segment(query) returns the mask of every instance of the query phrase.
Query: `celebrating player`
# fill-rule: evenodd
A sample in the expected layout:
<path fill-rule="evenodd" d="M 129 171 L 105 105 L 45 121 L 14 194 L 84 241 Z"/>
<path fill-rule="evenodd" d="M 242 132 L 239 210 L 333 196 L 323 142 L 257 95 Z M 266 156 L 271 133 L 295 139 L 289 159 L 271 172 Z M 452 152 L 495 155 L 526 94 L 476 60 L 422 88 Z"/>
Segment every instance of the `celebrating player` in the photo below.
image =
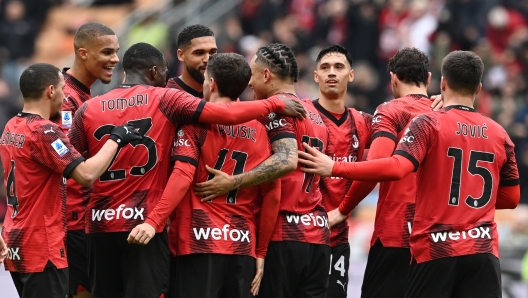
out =
<path fill-rule="evenodd" d="M 267 246 L 277 218 L 280 198 L 280 179 L 262 186 L 236 189 L 219 199 L 209 202 L 201 202 L 202 197 L 192 193 L 191 198 L 186 198 L 179 207 L 175 221 L 171 226 L 175 231 L 177 258 L 176 276 L 171 276 L 171 297 L 252 297 L 250 293 L 257 294 L 262 274 Z M 206 171 L 205 164 L 233 173 L 239 173 L 247 169 L 252 169 L 270 156 L 269 143 L 265 127 L 255 120 L 234 126 L 215 125 L 207 124 L 184 125 L 178 130 L 173 157 L 175 161 L 174 169 L 164 194 L 156 207 L 148 216 L 144 225 L 150 231 L 143 234 L 140 227 L 134 229 L 131 233 L 132 240 L 141 244 L 148 241 L 158 226 L 163 226 L 169 214 L 185 196 L 192 183 L 206 181 L 211 175 Z M 204 91 L 205 99 L 210 102 L 227 102 L 236 101 L 247 85 L 251 76 L 251 70 L 244 57 L 237 54 L 218 54 L 210 58 L 205 75 Z M 264 198 L 257 245 L 257 233 L 253 207 L 260 195 Z M 255 256 L 260 269 L 252 282 L 250 277 L 255 275 Z M 211 275 L 210 272 L 222 272 L 222 277 Z M 261 203 L 256 204 L 260 210 Z M 224 233 L 221 237 L 217 233 Z"/>
<path fill-rule="evenodd" d="M 139 42 L 128 49 L 123 58 L 125 77 L 124 84 L 106 94 L 86 102 L 76 114 L 70 133 L 72 144 L 82 152 L 88 151 L 90 155 L 97 153 L 112 126 L 122 123 L 132 123 L 137 127 L 143 139 L 121 149 L 109 168 L 94 185 L 86 213 L 87 219 L 86 227 L 90 278 L 94 296 L 114 296 L 120 294 L 157 298 L 167 290 L 169 253 L 166 233 L 162 224 L 156 229 L 156 234 L 146 246 L 128 244 L 127 239 L 133 227 L 143 222 L 161 197 L 169 176 L 170 154 L 176 125 L 199 121 L 227 125 L 245 122 L 270 112 L 280 112 L 303 117 L 304 107 L 291 99 L 272 99 L 265 101 L 237 103 L 207 103 L 177 89 L 157 88 L 165 85 L 168 70 L 162 53 L 151 45 Z"/>
<path fill-rule="evenodd" d="M 372 115 L 360 112 L 345 107 L 345 100 L 348 83 L 354 80 L 354 72 L 352 68 L 352 59 L 348 51 L 340 45 L 333 45 L 322 50 L 316 59 L 317 67 L 314 76 L 315 80 L 319 85 L 320 97 L 313 102 L 329 132 L 328 144 L 325 153 L 336 161 L 344 161 L 353 162 L 362 160 L 364 149 L 370 146 Z M 348 224 L 346 220 L 331 229 L 331 257 L 329 283 L 327 298 L 347 297 L 347 291 L 350 248 L 348 241 Z M 320 187 L 325 210 L 329 211 L 338 207 L 353 181 L 339 177 L 321 177 Z"/>
<path fill-rule="evenodd" d="M 281 197 L 279 217 L 269 247 L 259 297 L 326 297 L 330 252 L 330 236 L 326 213 L 321 202 L 321 193 L 319 189 L 319 176 L 307 175 L 297 169 L 291 172 L 284 167 L 293 161 L 297 166 L 297 149 L 302 148 L 302 142 L 308 142 L 322 151 L 326 149 L 328 132 L 320 116 L 311 101 L 303 100 L 303 104 L 308 113 L 307 119 L 301 120 L 285 117 L 273 113 L 259 120 L 266 126 L 275 154 L 264 162 L 252 170 L 235 176 L 230 176 L 219 170 L 208 168 L 208 171 L 215 175 L 214 179 L 197 185 L 197 195 L 206 195 L 206 199 L 213 198 L 232 189 L 260 184 L 281 177 Z M 252 77 L 249 85 L 253 90 L 256 99 L 287 97 L 297 99 L 293 83 L 297 81 L 298 73 L 297 63 L 291 49 L 281 44 L 273 44 L 259 48 L 251 62 Z"/>
<path fill-rule="evenodd" d="M 481 81 L 484 66 L 481 59 L 474 52 L 454 51 L 443 59 L 441 87 L 445 108 L 436 112 L 431 112 L 414 118 L 409 128 L 400 140 L 394 156 L 378 160 L 361 163 L 336 163 L 308 147 L 310 154 L 303 155 L 306 172 L 346 177 L 355 180 L 384 181 L 401 179 L 418 170 L 417 178 L 420 182 L 417 189 L 416 210 L 410 243 L 413 260 L 407 280 L 406 297 L 501 297 L 500 267 L 498 257 L 498 235 L 494 218 L 495 209 L 511 209 L 516 207 L 520 199 L 519 179 L 513 144 L 504 129 L 496 122 L 478 113 L 473 108 L 475 97 L 482 88 Z"/>
<path fill-rule="evenodd" d="M 117 55 L 119 47 L 117 36 L 111 29 L 104 25 L 93 22 L 82 25 L 76 33 L 74 39 L 75 57 L 72 67 L 63 69 L 62 73 L 65 79 L 65 85 L 64 92 L 65 98 L 59 123 L 65 133 L 69 130 L 76 112 L 84 102 L 91 98 L 90 89 L 97 79 L 104 83 L 110 83 L 114 66 L 120 61 Z M 84 215 L 91 189 L 84 187 L 72 180 L 68 180 L 67 185 L 66 216 L 68 223 L 67 241 L 69 276 L 69 290 L 68 294 L 77 297 L 90 297 L 91 288 L 88 274 L 86 250 L 86 236 L 84 228 L 85 219 Z"/>
<path fill-rule="evenodd" d="M 111 140 L 102 143 L 100 151 L 87 161 L 73 148 L 60 127 L 48 120 L 59 115 L 64 98 L 64 77 L 58 68 L 48 64 L 38 63 L 30 66 L 21 74 L 20 87 L 24 100 L 24 110 L 8 122 L 0 140 L 0 149 L 8 200 L 8 207 L 3 232 L 8 249 L 8 258 L 4 264 L 10 272 L 20 297 L 66 297 L 68 290 L 68 278 L 65 242 L 66 220 L 65 216 L 66 182 L 62 177 L 72 178 L 83 186 L 90 186 L 108 167 L 118 149 L 118 143 L 123 145 L 142 138 L 130 125 L 113 127 L 109 132 Z"/>
<path fill-rule="evenodd" d="M 416 194 L 416 178 L 414 173 L 400 181 L 381 183 L 373 235 L 362 287 L 362 297 L 404 297 L 407 271 L 409 267 L 410 254 L 409 249 L 409 241 L 414 211 L 414 202 Z M 426 94 L 431 75 L 428 71 L 428 59 L 425 54 L 415 48 L 406 48 L 398 52 L 389 60 L 388 70 L 395 99 L 380 105 L 373 116 L 372 123 L 372 142 L 368 155 L 368 160 L 387 157 L 392 155 L 398 141 L 414 116 L 430 111 L 431 102 Z M 330 225 L 334 226 L 338 223 L 345 220 L 353 208 L 375 188 L 377 182 L 366 182 L 354 181 L 338 209 L 329 212 Z"/>
<path fill-rule="evenodd" d="M 197 24 L 185 27 L 178 35 L 177 40 L 178 47 L 177 56 L 178 60 L 183 64 L 183 71 L 180 77 L 169 78 L 166 88 L 174 88 L 183 90 L 196 97 L 203 98 L 203 91 L 204 75 L 210 56 L 216 54 L 218 51 L 214 34 L 210 29 L 202 25 Z"/>

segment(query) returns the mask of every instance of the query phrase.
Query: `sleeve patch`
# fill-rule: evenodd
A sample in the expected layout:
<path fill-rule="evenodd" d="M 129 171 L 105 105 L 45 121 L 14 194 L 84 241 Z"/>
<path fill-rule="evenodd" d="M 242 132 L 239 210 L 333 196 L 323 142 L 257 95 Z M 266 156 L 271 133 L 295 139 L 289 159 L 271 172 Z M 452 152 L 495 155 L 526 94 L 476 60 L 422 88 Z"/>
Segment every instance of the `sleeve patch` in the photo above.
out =
<path fill-rule="evenodd" d="M 65 129 L 69 129 L 71 126 L 73 122 L 73 120 L 72 111 L 62 111 L 62 128 Z"/>
<path fill-rule="evenodd" d="M 59 137 L 58 139 L 51 143 L 52 148 L 56 151 L 59 156 L 62 157 L 69 152 L 69 150 L 67 146 L 65 146 L 65 145 Z"/>

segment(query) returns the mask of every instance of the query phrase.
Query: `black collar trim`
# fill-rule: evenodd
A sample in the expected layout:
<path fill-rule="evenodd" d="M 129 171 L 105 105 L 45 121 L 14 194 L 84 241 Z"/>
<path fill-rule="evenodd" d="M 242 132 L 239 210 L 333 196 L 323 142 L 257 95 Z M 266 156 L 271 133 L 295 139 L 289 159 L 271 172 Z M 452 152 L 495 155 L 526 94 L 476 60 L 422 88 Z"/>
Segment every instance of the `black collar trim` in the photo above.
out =
<path fill-rule="evenodd" d="M 347 119 L 349 114 L 346 108 L 345 107 L 345 112 L 342 117 L 338 119 L 331 113 L 324 108 L 319 104 L 319 99 L 312 100 L 314 105 L 317 110 L 324 115 L 334 123 L 338 127 L 342 125 Z"/>
<path fill-rule="evenodd" d="M 21 111 L 21 113 L 20 111 L 17 115 L 17 117 L 21 117 L 25 118 L 26 117 L 36 116 L 41 117 L 41 116 L 37 114 L 29 113 Z"/>
<path fill-rule="evenodd" d="M 424 98 L 429 98 L 429 96 L 424 94 L 408 94 L 407 96 L 413 97 Z"/>
<path fill-rule="evenodd" d="M 192 95 L 196 97 L 203 98 L 203 92 L 199 92 L 195 90 L 183 82 L 180 77 L 175 77 L 174 80 L 183 90 Z"/>
<path fill-rule="evenodd" d="M 72 80 L 74 84 L 78 87 L 84 92 L 89 95 L 91 95 L 91 93 L 90 89 L 81 82 L 74 77 L 67 73 L 67 71 L 71 68 L 63 68 L 62 72 L 64 77 L 66 77 Z"/>
<path fill-rule="evenodd" d="M 462 105 L 452 105 L 444 108 L 447 112 L 448 111 L 452 109 L 456 109 L 471 112 L 477 112 L 477 110 L 471 107 L 466 106 Z"/>

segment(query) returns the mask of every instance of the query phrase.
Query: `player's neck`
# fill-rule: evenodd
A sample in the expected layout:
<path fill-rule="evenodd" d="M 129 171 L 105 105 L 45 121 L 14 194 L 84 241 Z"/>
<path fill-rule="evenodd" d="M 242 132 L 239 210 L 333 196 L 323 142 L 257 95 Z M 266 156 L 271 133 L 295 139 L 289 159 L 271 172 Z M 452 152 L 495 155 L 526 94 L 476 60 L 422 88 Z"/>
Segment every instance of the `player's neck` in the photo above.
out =
<path fill-rule="evenodd" d="M 124 84 L 128 84 L 132 85 L 137 84 L 151 85 L 151 82 L 144 76 L 139 74 L 131 73 L 127 73 L 125 80 L 123 83 Z"/>
<path fill-rule="evenodd" d="M 190 77 L 192 76 L 185 71 L 184 71 L 180 77 L 181 80 L 188 86 L 194 90 L 199 93 L 202 93 L 203 91 L 203 83 L 201 83 L 197 82 L 194 78 Z"/>
<path fill-rule="evenodd" d="M 44 99 L 42 99 L 37 101 L 25 102 L 22 111 L 23 113 L 27 113 L 39 115 L 43 118 L 47 120 L 51 119 L 50 118 L 50 109 L 49 105 L 44 104 Z"/>
<path fill-rule="evenodd" d="M 451 92 L 447 91 L 443 92 L 444 107 L 458 105 L 464 106 L 468 107 L 473 108 L 474 104 L 474 96 L 466 96 Z"/>
<path fill-rule="evenodd" d="M 345 97 L 346 93 L 340 94 L 342 95 L 336 94 L 336 96 L 334 97 L 326 96 L 325 94 L 321 93 L 320 92 L 319 103 L 325 110 L 326 110 L 330 112 L 337 113 L 342 113 L 346 110 L 345 103 Z"/>
<path fill-rule="evenodd" d="M 418 94 L 427 95 L 427 87 L 420 83 L 420 87 L 415 86 L 417 85 L 411 84 L 400 84 L 398 92 L 399 90 L 400 97 L 404 97 L 413 94 Z"/>
<path fill-rule="evenodd" d="M 93 84 L 97 81 L 97 78 L 89 73 L 82 63 L 76 59 L 75 59 L 73 64 L 72 67 L 66 72 L 69 74 L 88 88 L 90 89 Z"/>
<path fill-rule="evenodd" d="M 271 88 L 267 95 L 267 98 L 269 98 L 275 95 L 282 93 L 293 94 L 291 95 L 297 96 L 293 84 L 287 84 L 281 83 L 283 84 L 272 83 L 271 86 Z"/>
<path fill-rule="evenodd" d="M 210 97 L 209 102 L 216 103 L 230 103 L 234 101 L 230 99 L 231 98 L 220 96 L 220 95 L 216 93 L 212 93 Z"/>

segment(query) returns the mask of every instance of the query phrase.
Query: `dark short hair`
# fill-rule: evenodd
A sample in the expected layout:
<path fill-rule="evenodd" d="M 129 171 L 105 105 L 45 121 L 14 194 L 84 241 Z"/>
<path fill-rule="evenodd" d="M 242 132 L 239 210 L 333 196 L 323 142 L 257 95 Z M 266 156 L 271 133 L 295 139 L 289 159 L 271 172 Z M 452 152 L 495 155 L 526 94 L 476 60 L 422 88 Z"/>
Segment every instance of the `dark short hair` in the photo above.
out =
<path fill-rule="evenodd" d="M 212 30 L 205 26 L 198 24 L 194 25 L 191 25 L 186 27 L 178 34 L 177 41 L 178 49 L 182 49 L 186 47 L 191 44 L 192 39 L 209 36 L 214 37 L 214 34 Z"/>
<path fill-rule="evenodd" d="M 155 66 L 159 67 L 165 65 L 165 60 L 164 56 L 160 50 L 151 45 L 147 43 L 136 43 L 127 50 L 124 55 L 122 64 L 125 72 L 132 71 L 146 71 Z"/>
<path fill-rule="evenodd" d="M 335 44 L 321 50 L 316 59 L 316 62 L 319 63 L 324 56 L 330 53 L 339 53 L 344 55 L 350 66 L 351 68 L 353 60 L 348 50 L 344 47 L 340 45 L 336 44 Z"/>
<path fill-rule="evenodd" d="M 234 53 L 222 53 L 210 56 L 206 70 L 209 76 L 213 78 L 216 81 L 220 95 L 235 100 L 239 97 L 248 85 L 251 78 L 251 69 L 247 61 L 242 55 Z"/>
<path fill-rule="evenodd" d="M 441 69 L 442 75 L 447 82 L 448 86 L 455 92 L 463 94 L 473 94 L 477 91 L 482 79 L 484 68 L 483 62 L 479 56 L 473 52 L 469 51 L 455 51 L 448 54 L 443 60 Z"/>
<path fill-rule="evenodd" d="M 114 31 L 108 27 L 102 24 L 95 22 L 88 22 L 90 23 L 83 24 L 77 31 L 74 38 L 74 48 L 77 49 L 85 47 L 96 39 L 101 36 L 111 35 L 115 35 Z"/>
<path fill-rule="evenodd" d="M 257 50 L 256 54 L 257 58 L 255 62 L 263 65 L 267 68 L 274 74 L 278 76 L 281 80 L 288 79 L 296 83 L 300 72 L 299 71 L 296 59 L 292 50 L 288 46 L 281 44 L 274 43 L 269 45 L 261 47 Z"/>
<path fill-rule="evenodd" d="M 51 85 L 57 87 L 60 81 L 60 77 L 59 74 L 60 70 L 56 67 L 50 64 L 44 63 L 36 63 L 31 65 L 23 71 L 19 81 L 20 89 L 25 101 L 39 99 L 42 95 L 45 90 Z"/>
<path fill-rule="evenodd" d="M 404 48 L 396 53 L 394 56 L 389 59 L 388 64 L 387 71 L 390 75 L 390 72 L 394 73 L 400 81 L 408 84 L 413 82 L 418 87 L 422 84 L 427 86 L 429 62 L 428 57 L 421 51 L 415 48 Z"/>

